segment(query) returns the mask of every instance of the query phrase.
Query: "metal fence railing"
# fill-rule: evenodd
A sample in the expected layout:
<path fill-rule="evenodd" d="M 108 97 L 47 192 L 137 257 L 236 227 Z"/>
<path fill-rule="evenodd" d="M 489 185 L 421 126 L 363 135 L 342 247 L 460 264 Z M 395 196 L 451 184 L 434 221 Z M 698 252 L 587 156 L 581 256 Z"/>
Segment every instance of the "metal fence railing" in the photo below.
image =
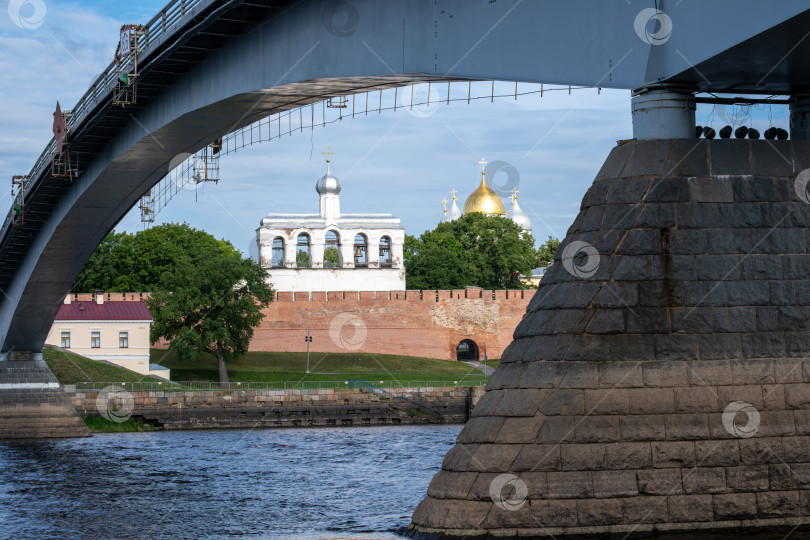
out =
<path fill-rule="evenodd" d="M 80 382 L 70 385 L 63 386 L 75 387 L 76 391 L 98 391 L 113 386 L 129 391 L 219 391 L 252 390 L 308 390 L 331 389 L 366 389 L 372 382 L 374 387 L 387 389 L 404 388 L 445 387 L 459 387 L 482 386 L 486 384 L 487 380 L 482 378 L 470 379 L 461 378 L 457 380 L 418 380 L 359 381 L 355 379 L 351 379 L 336 381 L 288 381 L 266 382 L 236 382 L 226 383 L 199 381 L 173 381 L 157 382 L 153 381 L 135 382 Z"/>
<path fill-rule="evenodd" d="M 182 28 L 181 22 L 188 17 L 195 15 L 202 4 L 209 5 L 212 0 L 172 0 L 143 27 L 143 33 L 137 39 L 142 58 L 148 58 L 156 49 L 157 45 L 165 42 L 169 36 Z M 87 91 L 71 110 L 66 122 L 68 133 L 73 132 L 77 126 L 81 125 L 89 114 L 98 104 L 110 99 L 117 80 L 118 67 L 112 61 L 92 84 Z M 35 183 L 41 175 L 43 169 L 50 166 L 52 156 L 56 149 L 56 142 L 52 138 L 31 169 L 28 177 Z M 6 230 L 12 218 L 12 212 L 10 208 L 2 229 Z M 30 193 L 33 189 L 34 184 L 25 190 Z"/>

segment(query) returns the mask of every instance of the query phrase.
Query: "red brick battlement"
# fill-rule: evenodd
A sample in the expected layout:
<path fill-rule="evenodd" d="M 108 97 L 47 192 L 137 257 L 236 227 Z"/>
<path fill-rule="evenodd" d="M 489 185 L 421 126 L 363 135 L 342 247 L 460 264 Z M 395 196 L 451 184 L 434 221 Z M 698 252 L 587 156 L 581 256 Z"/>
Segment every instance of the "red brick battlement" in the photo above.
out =
<path fill-rule="evenodd" d="M 443 300 L 460 299 L 507 300 L 530 299 L 535 290 L 487 290 L 475 287 L 468 287 L 460 290 L 417 290 L 395 291 L 336 291 L 326 292 L 322 291 L 302 292 L 277 292 L 275 302 L 334 302 L 348 300 L 364 301 L 368 300 L 381 301 L 391 301 L 400 300 L 412 302 L 431 302 L 436 303 Z"/>
<path fill-rule="evenodd" d="M 467 338 L 478 346 L 480 359 L 486 354 L 491 359 L 499 358 L 511 341 L 514 330 L 522 318 L 535 290 L 486 290 L 473 287 L 458 290 L 358 291 L 332 292 L 278 292 L 274 302 L 264 310 L 266 316 L 255 332 L 250 349 L 256 351 L 279 351 L 302 352 L 306 350 L 307 325 L 312 338 L 310 352 L 350 352 L 384 354 L 398 354 L 455 360 L 457 344 Z"/>

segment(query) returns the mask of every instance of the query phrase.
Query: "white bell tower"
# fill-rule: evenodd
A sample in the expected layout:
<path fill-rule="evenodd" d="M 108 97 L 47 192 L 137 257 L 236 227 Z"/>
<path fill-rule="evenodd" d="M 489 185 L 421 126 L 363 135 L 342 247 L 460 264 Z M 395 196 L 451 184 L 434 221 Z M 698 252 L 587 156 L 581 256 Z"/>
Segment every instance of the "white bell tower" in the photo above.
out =
<path fill-rule="evenodd" d="M 342 188 L 340 182 L 331 172 L 330 168 L 331 156 L 335 154 L 327 146 L 327 151 L 321 154 L 326 155 L 327 171 L 316 183 L 316 190 L 320 197 L 320 216 L 325 219 L 327 223 L 335 223 L 341 216 L 339 194 Z"/>

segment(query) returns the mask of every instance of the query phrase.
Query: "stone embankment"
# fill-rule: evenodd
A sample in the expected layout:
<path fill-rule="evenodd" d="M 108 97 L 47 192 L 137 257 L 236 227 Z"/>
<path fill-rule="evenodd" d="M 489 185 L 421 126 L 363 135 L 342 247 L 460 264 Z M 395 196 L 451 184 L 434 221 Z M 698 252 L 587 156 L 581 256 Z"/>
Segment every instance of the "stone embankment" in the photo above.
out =
<path fill-rule="evenodd" d="M 195 391 L 170 392 L 162 391 L 130 392 L 134 405 L 132 417 L 165 429 L 252 428 L 358 426 L 438 423 L 464 423 L 470 416 L 472 408 L 483 393 L 483 387 L 427 387 L 390 389 L 379 395 L 362 389 Z M 65 386 L 66 393 L 81 415 L 98 415 L 98 391 L 78 390 L 74 387 Z"/>

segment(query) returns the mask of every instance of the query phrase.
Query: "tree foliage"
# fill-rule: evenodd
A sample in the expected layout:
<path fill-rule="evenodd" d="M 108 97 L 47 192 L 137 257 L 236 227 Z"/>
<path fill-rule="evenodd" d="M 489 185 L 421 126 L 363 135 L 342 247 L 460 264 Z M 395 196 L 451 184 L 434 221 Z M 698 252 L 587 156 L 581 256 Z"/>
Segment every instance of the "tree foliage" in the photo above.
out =
<path fill-rule="evenodd" d="M 308 251 L 304 250 L 298 250 L 296 253 L 296 266 L 299 268 L 308 268 L 310 265 L 310 259 Z"/>
<path fill-rule="evenodd" d="M 548 235 L 548 239 L 537 249 L 537 255 L 534 267 L 546 267 L 553 259 L 555 253 L 560 243 L 560 240 Z"/>
<path fill-rule="evenodd" d="M 232 245 L 223 240 L 218 240 L 209 234 L 191 227 L 187 224 L 164 224 L 133 234 L 112 232 L 102 242 L 93 253 L 73 284 L 72 290 L 76 292 L 88 292 L 96 290 L 104 290 L 109 292 L 150 291 L 155 290 L 163 274 L 174 269 L 177 261 L 184 257 L 194 261 L 200 261 L 213 256 L 236 252 Z"/>
<path fill-rule="evenodd" d="M 536 257 L 533 238 L 527 234 L 521 234 L 521 228 L 511 220 L 501 217 L 493 217 L 478 213 L 469 213 L 452 222 L 439 224 L 434 230 L 425 232 L 418 238 L 408 235 L 404 247 L 407 289 L 446 289 L 473 286 L 496 289 L 525 287 L 518 280 L 519 274 L 528 274 L 533 267 Z"/>
<path fill-rule="evenodd" d="M 333 246 L 329 246 L 324 249 L 324 259 L 323 264 L 324 268 L 341 268 L 340 255 L 337 247 Z"/>
<path fill-rule="evenodd" d="M 192 359 L 199 353 L 211 354 L 217 358 L 220 382 L 228 382 L 227 362 L 246 353 L 254 331 L 264 317 L 262 311 L 273 299 L 273 292 L 266 280 L 266 273 L 254 260 L 242 258 L 239 253 L 235 252 L 197 260 L 184 256 L 176 262 L 174 271 L 164 272 L 157 288 L 147 303 L 154 317 L 150 337 L 153 343 L 162 337 L 170 342 L 170 348 L 182 359 Z"/>
<path fill-rule="evenodd" d="M 256 262 L 241 255 L 231 244 L 184 224 L 166 224 L 133 234 L 114 232 L 108 235 L 92 255 L 74 284 L 73 291 L 89 291 L 99 289 L 118 292 L 135 291 L 152 292 L 152 297 L 147 302 L 153 317 L 150 337 L 152 342 L 164 337 L 181 358 L 192 359 L 198 353 L 213 354 L 218 360 L 221 381 L 228 382 L 226 362 L 246 352 L 255 328 L 263 318 L 261 310 L 273 300 L 272 288 L 266 282 L 266 273 Z"/>

